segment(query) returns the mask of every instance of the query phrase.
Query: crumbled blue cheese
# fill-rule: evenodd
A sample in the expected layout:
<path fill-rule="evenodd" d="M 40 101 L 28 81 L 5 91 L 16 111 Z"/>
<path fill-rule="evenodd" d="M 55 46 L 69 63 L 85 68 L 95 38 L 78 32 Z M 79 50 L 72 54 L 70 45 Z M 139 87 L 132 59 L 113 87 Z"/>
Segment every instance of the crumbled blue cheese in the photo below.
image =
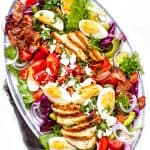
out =
<path fill-rule="evenodd" d="M 50 52 L 53 53 L 55 51 L 56 47 L 56 45 L 50 45 Z"/>
<path fill-rule="evenodd" d="M 86 65 L 85 70 L 86 74 L 90 76 L 92 76 L 92 74 L 93 74 L 91 69 L 87 66 Z"/>

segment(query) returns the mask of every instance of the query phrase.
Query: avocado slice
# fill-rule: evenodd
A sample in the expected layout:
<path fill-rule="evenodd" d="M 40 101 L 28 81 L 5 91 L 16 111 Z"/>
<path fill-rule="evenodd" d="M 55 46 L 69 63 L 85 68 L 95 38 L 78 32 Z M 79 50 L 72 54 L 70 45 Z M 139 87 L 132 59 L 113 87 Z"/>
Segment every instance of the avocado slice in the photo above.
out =
<path fill-rule="evenodd" d="M 109 51 L 104 53 L 106 57 L 110 58 L 113 57 L 114 53 L 118 50 L 119 50 L 120 45 L 121 43 L 119 39 L 115 38 L 114 38 L 112 42 L 112 49 Z"/>

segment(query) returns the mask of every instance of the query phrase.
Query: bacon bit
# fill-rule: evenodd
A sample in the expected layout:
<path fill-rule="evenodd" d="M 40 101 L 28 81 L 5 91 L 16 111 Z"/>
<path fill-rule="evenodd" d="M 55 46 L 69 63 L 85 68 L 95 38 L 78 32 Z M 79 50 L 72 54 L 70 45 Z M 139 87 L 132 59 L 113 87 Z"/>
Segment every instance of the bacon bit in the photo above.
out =
<path fill-rule="evenodd" d="M 98 72 L 95 79 L 96 79 L 97 82 L 101 81 L 107 78 L 109 78 L 107 77 L 111 75 L 111 72 L 109 71 L 104 71 L 102 70 Z"/>
<path fill-rule="evenodd" d="M 115 69 L 112 74 L 112 76 L 119 80 L 119 81 L 126 82 L 126 77 L 124 73 L 119 69 Z"/>
<path fill-rule="evenodd" d="M 117 92 L 121 91 L 125 91 L 123 92 L 128 91 L 131 89 L 132 85 L 132 82 L 131 84 L 130 80 L 127 79 L 126 82 L 123 82 L 119 81 L 118 84 L 117 88 Z"/>
<path fill-rule="evenodd" d="M 122 112 L 117 111 L 116 116 L 117 120 L 121 123 L 122 123 L 126 120 L 128 116 L 121 113 Z"/>
<path fill-rule="evenodd" d="M 142 96 L 138 98 L 138 105 L 139 109 L 143 109 L 145 106 L 145 101 L 146 97 L 144 96 Z"/>
<path fill-rule="evenodd" d="M 74 92 L 74 90 L 72 86 L 68 87 L 67 86 L 67 90 L 70 94 L 72 96 Z"/>
<path fill-rule="evenodd" d="M 131 75 L 130 80 L 130 82 L 134 84 L 135 83 L 138 81 L 138 74 L 139 73 L 135 72 Z"/>

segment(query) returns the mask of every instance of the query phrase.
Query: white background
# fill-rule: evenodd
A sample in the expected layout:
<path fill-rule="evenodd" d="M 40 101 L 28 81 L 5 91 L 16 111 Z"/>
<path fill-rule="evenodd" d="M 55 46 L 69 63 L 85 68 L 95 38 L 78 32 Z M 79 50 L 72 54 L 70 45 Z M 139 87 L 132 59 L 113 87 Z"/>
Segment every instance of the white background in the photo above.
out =
<path fill-rule="evenodd" d="M 141 138 L 135 150 L 145 150 L 149 149 L 150 127 L 150 111 L 149 96 L 150 90 L 149 92 L 150 76 L 150 49 L 150 4 L 149 0 L 100 0 L 101 4 L 106 8 L 117 22 L 127 36 L 133 48 L 139 52 L 143 66 L 144 66 L 145 74 L 143 78 L 144 79 L 145 89 L 147 100 L 146 112 L 145 121 L 145 125 L 143 133 Z M 13 109 L 8 100 L 8 96 L 6 94 L 2 89 L 5 76 L 3 69 L 4 66 L 3 61 L 3 50 L 2 37 L 3 33 L 0 31 L 0 58 L 1 62 L 0 63 L 0 149 L 7 150 L 27 150 L 23 142 L 21 132 L 18 125 Z M 13 0 L 0 0 L 0 26 L 4 19 L 4 17 L 7 13 L 10 6 Z"/>

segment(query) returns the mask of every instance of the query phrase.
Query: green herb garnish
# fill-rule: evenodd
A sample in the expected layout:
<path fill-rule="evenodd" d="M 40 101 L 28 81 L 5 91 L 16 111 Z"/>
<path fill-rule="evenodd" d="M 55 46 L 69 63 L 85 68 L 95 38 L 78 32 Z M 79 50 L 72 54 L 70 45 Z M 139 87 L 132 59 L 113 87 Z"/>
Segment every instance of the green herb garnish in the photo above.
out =
<path fill-rule="evenodd" d="M 100 40 L 98 39 L 94 39 L 92 36 L 89 43 L 89 48 L 91 49 L 95 49 L 100 50 L 100 45 L 99 47 Z"/>
<path fill-rule="evenodd" d="M 61 126 L 57 124 L 55 125 L 53 125 L 52 128 L 52 133 L 56 136 L 60 136 L 62 134 L 60 132 Z"/>
<path fill-rule="evenodd" d="M 61 6 L 61 4 L 60 0 L 45 0 L 44 2 L 43 9 L 48 10 L 56 10 L 56 8 Z"/>
<path fill-rule="evenodd" d="M 80 106 L 80 110 L 83 112 L 88 113 L 92 111 L 97 110 L 96 101 L 97 103 L 97 96 L 96 96 L 92 98 L 91 97 L 91 101 L 89 101 L 87 105 L 82 105 Z"/>
<path fill-rule="evenodd" d="M 128 109 L 130 106 L 130 102 L 128 96 L 123 93 L 122 94 L 121 92 L 116 100 L 116 104 L 115 102 L 116 108 L 120 108 L 120 104 L 122 104 L 122 106 L 126 109 Z"/>
<path fill-rule="evenodd" d="M 66 26 L 66 30 L 69 31 L 74 31 L 79 29 L 79 21 L 83 19 L 86 19 L 88 15 L 88 12 L 87 5 L 89 1 L 90 0 L 74 0 L 71 6 L 71 13 L 69 14 Z"/>
<path fill-rule="evenodd" d="M 15 59 L 15 58 L 17 54 L 17 50 L 11 45 L 9 45 L 9 46 L 5 48 L 5 57 L 6 57 L 11 60 Z"/>
<path fill-rule="evenodd" d="M 34 101 L 32 92 L 28 89 L 27 82 L 26 80 L 21 80 L 23 79 L 18 78 L 18 88 L 21 95 L 23 99 L 24 103 L 27 108 L 29 108 Z"/>
<path fill-rule="evenodd" d="M 142 65 L 141 65 L 139 56 L 137 52 L 136 51 L 134 52 L 129 56 L 125 57 L 121 64 L 119 66 L 122 71 L 128 76 L 130 77 L 131 74 L 136 71 L 140 72 L 142 75 L 144 73 Z"/>
<path fill-rule="evenodd" d="M 103 132 L 107 132 L 105 131 L 109 128 L 106 121 L 104 120 L 99 124 L 97 126 L 97 130 L 99 130 L 99 129 L 103 131 Z"/>

